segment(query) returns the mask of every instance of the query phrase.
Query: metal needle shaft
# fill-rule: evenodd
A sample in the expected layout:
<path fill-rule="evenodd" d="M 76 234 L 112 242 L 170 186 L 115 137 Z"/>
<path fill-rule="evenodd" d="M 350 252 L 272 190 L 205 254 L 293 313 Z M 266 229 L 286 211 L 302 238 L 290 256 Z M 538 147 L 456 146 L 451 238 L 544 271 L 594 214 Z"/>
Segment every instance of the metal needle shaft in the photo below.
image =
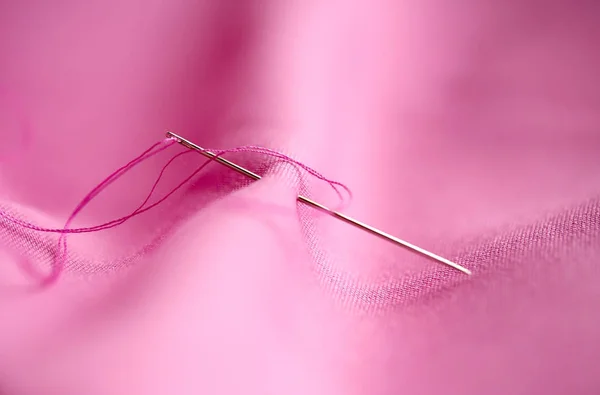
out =
<path fill-rule="evenodd" d="M 303 196 L 299 195 L 297 200 L 307 205 L 324 212 L 347 223 L 359 228 L 367 232 L 423 255 L 440 263 L 447 265 L 468 275 L 472 274 L 470 270 L 460 265 L 438 255 L 396 237 L 341 213 L 330 209 L 323 205 Z M 261 176 L 249 170 L 215 154 L 176 134 L 171 132 L 167 132 L 167 137 L 173 139 L 182 145 L 197 152 L 254 180 L 260 180 Z"/>

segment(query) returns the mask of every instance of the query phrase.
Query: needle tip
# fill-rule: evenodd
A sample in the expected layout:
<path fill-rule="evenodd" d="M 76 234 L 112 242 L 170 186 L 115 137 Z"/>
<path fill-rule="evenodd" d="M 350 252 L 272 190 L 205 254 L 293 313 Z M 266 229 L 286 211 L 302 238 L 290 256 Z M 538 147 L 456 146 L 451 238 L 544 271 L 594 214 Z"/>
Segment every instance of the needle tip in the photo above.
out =
<path fill-rule="evenodd" d="M 456 269 L 460 271 L 469 276 L 473 275 L 472 274 L 472 271 L 458 264 L 454 263 L 452 266 Z"/>

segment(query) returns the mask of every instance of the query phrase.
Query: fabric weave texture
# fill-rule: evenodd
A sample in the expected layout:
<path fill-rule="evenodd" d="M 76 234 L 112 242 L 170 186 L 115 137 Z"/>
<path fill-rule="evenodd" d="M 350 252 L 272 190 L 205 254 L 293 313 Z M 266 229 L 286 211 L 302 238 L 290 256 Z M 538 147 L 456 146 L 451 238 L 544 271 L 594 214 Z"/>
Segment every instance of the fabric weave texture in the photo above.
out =
<path fill-rule="evenodd" d="M 47 271 L 57 252 L 58 236 L 30 231 L 0 220 L 0 395 L 211 394 L 393 395 L 600 394 L 600 90 L 599 7 L 595 1 L 390 1 L 160 0 L 18 1 L 0 0 L 0 207 L 6 212 L 44 227 L 61 227 L 82 197 L 104 178 L 171 130 L 206 147 L 262 146 L 278 150 L 349 186 L 355 197 L 345 213 L 466 266 L 475 273 L 470 278 L 296 203 L 299 191 L 333 207 L 339 201 L 326 185 L 298 175 L 298 169 L 246 152 L 228 156 L 265 177 L 256 183 L 214 163 L 160 206 L 108 231 L 68 236 L 69 257 L 57 283 L 41 289 L 23 267 Z M 182 148 L 173 146 L 131 171 L 96 198 L 70 226 L 94 226 L 130 213 L 143 200 L 163 165 Z M 204 161 L 199 155 L 184 155 L 172 165 L 156 193 L 165 193 Z"/>

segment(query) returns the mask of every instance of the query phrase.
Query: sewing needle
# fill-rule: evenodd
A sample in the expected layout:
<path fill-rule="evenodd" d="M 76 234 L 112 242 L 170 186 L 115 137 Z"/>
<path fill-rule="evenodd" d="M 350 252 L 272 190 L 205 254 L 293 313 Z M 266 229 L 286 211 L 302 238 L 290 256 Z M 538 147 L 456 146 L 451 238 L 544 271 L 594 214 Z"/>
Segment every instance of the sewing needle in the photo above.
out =
<path fill-rule="evenodd" d="M 468 275 L 472 274 L 470 270 L 460 265 L 438 255 L 396 237 L 337 211 L 332 210 L 321 204 L 299 194 L 297 200 L 304 204 L 326 213 L 334 217 L 374 235 L 389 241 L 393 243 L 423 255 L 440 263 L 447 265 Z M 245 176 L 254 180 L 260 180 L 261 176 L 249 170 L 215 154 L 176 134 L 171 132 L 167 132 L 167 137 L 190 149 L 197 151 L 204 156 L 232 169 Z"/>

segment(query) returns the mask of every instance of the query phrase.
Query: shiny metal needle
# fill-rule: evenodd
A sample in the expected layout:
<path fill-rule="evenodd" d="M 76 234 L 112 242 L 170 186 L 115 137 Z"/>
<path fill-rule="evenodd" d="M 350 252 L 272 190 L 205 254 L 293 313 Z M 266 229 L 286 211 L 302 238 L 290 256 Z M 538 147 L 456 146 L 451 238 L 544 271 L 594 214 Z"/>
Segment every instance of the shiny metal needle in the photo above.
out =
<path fill-rule="evenodd" d="M 472 274 L 470 270 L 449 260 L 410 243 L 389 234 L 339 212 L 330 209 L 323 205 L 303 196 L 299 195 L 297 200 L 307 205 L 324 212 L 347 223 L 359 228 L 372 234 L 423 255 L 438 262 L 445 264 L 468 275 Z M 212 159 L 219 163 L 228 167 L 254 180 L 260 180 L 262 177 L 249 170 L 215 154 L 176 134 L 171 132 L 167 132 L 167 137 L 176 141 L 180 144 L 188 148 L 196 151 L 208 158 Z"/>

